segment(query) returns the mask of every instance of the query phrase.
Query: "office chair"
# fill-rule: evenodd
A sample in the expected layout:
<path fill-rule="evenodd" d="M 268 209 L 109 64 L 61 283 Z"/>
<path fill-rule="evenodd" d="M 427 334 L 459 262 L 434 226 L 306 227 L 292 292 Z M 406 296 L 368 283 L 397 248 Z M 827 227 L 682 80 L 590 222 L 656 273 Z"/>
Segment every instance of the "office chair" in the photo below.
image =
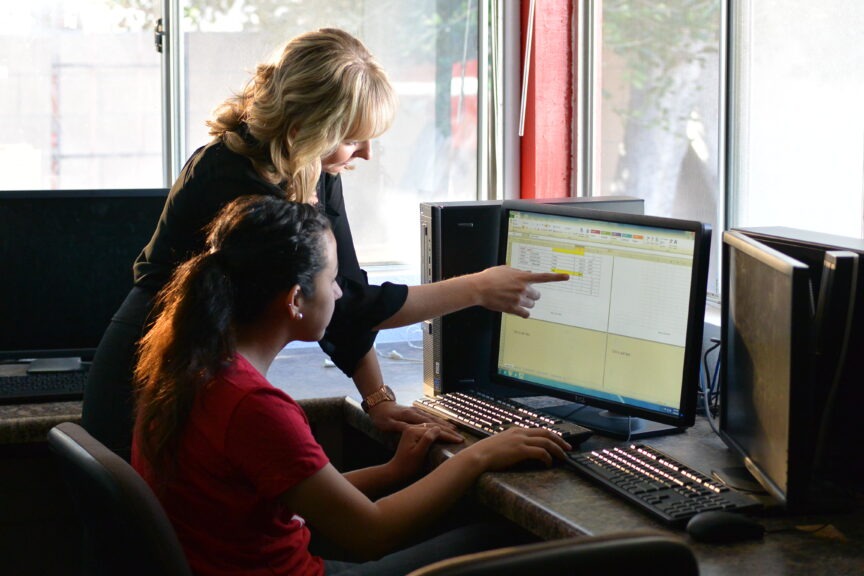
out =
<path fill-rule="evenodd" d="M 611 574 L 640 574 L 657 572 L 673 576 L 696 576 L 699 572 L 696 560 L 690 548 L 683 542 L 659 533 L 641 531 L 621 533 L 601 536 L 589 536 L 535 543 L 460 556 L 437 562 L 411 572 L 408 576 L 522 576 L 528 574 L 541 574 L 545 576 L 607 576 Z"/>
<path fill-rule="evenodd" d="M 84 531 L 83 565 L 85 574 L 94 576 L 137 575 L 193 576 L 174 530 L 161 505 L 148 485 L 129 464 L 96 440 L 79 425 L 66 421 L 49 430 L 48 442 L 60 465 L 61 472 L 70 492 Z"/>

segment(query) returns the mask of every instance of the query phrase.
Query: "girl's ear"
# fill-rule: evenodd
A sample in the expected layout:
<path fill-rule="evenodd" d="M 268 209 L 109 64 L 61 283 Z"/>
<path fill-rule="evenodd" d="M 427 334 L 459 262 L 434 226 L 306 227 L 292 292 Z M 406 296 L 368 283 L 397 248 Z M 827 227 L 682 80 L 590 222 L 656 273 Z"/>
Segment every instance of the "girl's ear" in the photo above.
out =
<path fill-rule="evenodd" d="M 302 319 L 303 315 L 302 310 L 304 299 L 301 287 L 298 285 L 294 285 L 286 294 L 284 298 L 287 312 L 291 319 Z"/>

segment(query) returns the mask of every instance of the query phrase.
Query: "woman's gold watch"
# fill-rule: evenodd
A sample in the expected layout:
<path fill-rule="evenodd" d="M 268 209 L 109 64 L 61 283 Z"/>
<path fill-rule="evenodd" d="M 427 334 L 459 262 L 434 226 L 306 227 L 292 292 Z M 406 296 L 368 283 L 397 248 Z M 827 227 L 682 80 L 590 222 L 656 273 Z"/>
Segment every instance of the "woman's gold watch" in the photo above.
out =
<path fill-rule="evenodd" d="M 386 401 L 395 401 L 396 397 L 395 394 L 390 387 L 385 385 L 380 388 L 371 394 L 363 398 L 361 406 L 364 411 L 368 413 L 370 409 L 379 404 Z"/>

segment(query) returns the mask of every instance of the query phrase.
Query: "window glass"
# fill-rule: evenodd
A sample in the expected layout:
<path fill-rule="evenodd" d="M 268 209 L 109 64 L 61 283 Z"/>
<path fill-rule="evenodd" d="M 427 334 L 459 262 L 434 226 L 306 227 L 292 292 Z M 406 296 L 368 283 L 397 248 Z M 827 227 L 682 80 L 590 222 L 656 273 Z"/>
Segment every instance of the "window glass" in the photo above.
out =
<path fill-rule="evenodd" d="M 372 0 L 296 1 L 250 0 L 230 2 L 184 0 L 184 13 L 187 155 L 209 140 L 205 123 L 214 107 L 245 84 L 256 64 L 272 55 L 286 41 L 299 33 L 322 27 L 341 27 L 360 38 L 386 69 L 400 98 L 400 110 L 391 130 L 373 143 L 373 160 L 355 162 L 355 171 L 342 175 L 346 202 L 359 258 L 368 270 L 383 266 L 392 279 L 419 282 L 419 202 L 431 200 L 468 200 L 477 198 L 477 2 L 461 0 Z"/>
<path fill-rule="evenodd" d="M 731 226 L 785 226 L 855 237 L 864 237 L 864 73 L 864 44 L 859 40 L 864 23 L 864 4 L 858 0 L 833 0 L 815 3 L 802 0 L 746 0 L 733 3 L 732 45 L 733 55 L 731 63 L 735 89 L 732 95 L 731 166 Z"/>
<path fill-rule="evenodd" d="M 30 0 L 26 2 L 4 2 L 4 14 L 0 21 L 0 122 L 4 129 L 0 133 L 0 189 L 142 188 L 162 186 L 162 162 L 160 57 L 154 47 L 152 26 L 156 18 L 152 9 L 141 8 L 139 2 L 90 0 Z"/>
<path fill-rule="evenodd" d="M 589 113 L 592 141 L 587 143 L 590 153 L 590 195 L 626 195 L 644 198 L 646 214 L 692 219 L 710 223 L 714 229 L 712 259 L 708 288 L 711 293 L 717 292 L 717 264 L 719 260 L 719 226 L 722 203 L 720 191 L 720 163 L 721 0 L 672 0 L 660 3 L 653 0 L 598 0 L 591 15 L 594 43 L 589 49 L 595 75 L 586 84 L 591 92 L 592 107 Z"/>

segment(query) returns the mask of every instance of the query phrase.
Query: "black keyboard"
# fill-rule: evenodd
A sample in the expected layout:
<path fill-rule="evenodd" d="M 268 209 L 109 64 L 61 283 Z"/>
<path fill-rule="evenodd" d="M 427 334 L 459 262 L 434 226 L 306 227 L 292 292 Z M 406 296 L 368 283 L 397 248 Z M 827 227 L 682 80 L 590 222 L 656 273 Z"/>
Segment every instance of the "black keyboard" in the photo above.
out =
<path fill-rule="evenodd" d="M 44 372 L 19 375 L 8 375 L 0 376 L 0 404 L 20 404 L 40 402 L 82 399 L 84 388 L 87 378 L 87 369 L 65 372 Z"/>
<path fill-rule="evenodd" d="M 514 426 L 526 428 L 544 428 L 557 434 L 574 447 L 590 437 L 593 433 L 590 429 L 531 410 L 509 400 L 478 391 L 446 393 L 432 398 L 425 398 L 414 402 L 414 406 L 429 413 L 452 423 L 470 432 L 483 436 L 490 436 Z"/>
<path fill-rule="evenodd" d="M 758 507 L 760 503 L 746 494 L 737 492 L 659 451 L 644 444 L 632 444 L 625 446 L 581 452 L 571 452 L 569 463 L 578 471 L 608 489 L 630 501 L 668 524 L 682 525 L 693 516 L 701 511 L 716 510 L 736 511 Z"/>

